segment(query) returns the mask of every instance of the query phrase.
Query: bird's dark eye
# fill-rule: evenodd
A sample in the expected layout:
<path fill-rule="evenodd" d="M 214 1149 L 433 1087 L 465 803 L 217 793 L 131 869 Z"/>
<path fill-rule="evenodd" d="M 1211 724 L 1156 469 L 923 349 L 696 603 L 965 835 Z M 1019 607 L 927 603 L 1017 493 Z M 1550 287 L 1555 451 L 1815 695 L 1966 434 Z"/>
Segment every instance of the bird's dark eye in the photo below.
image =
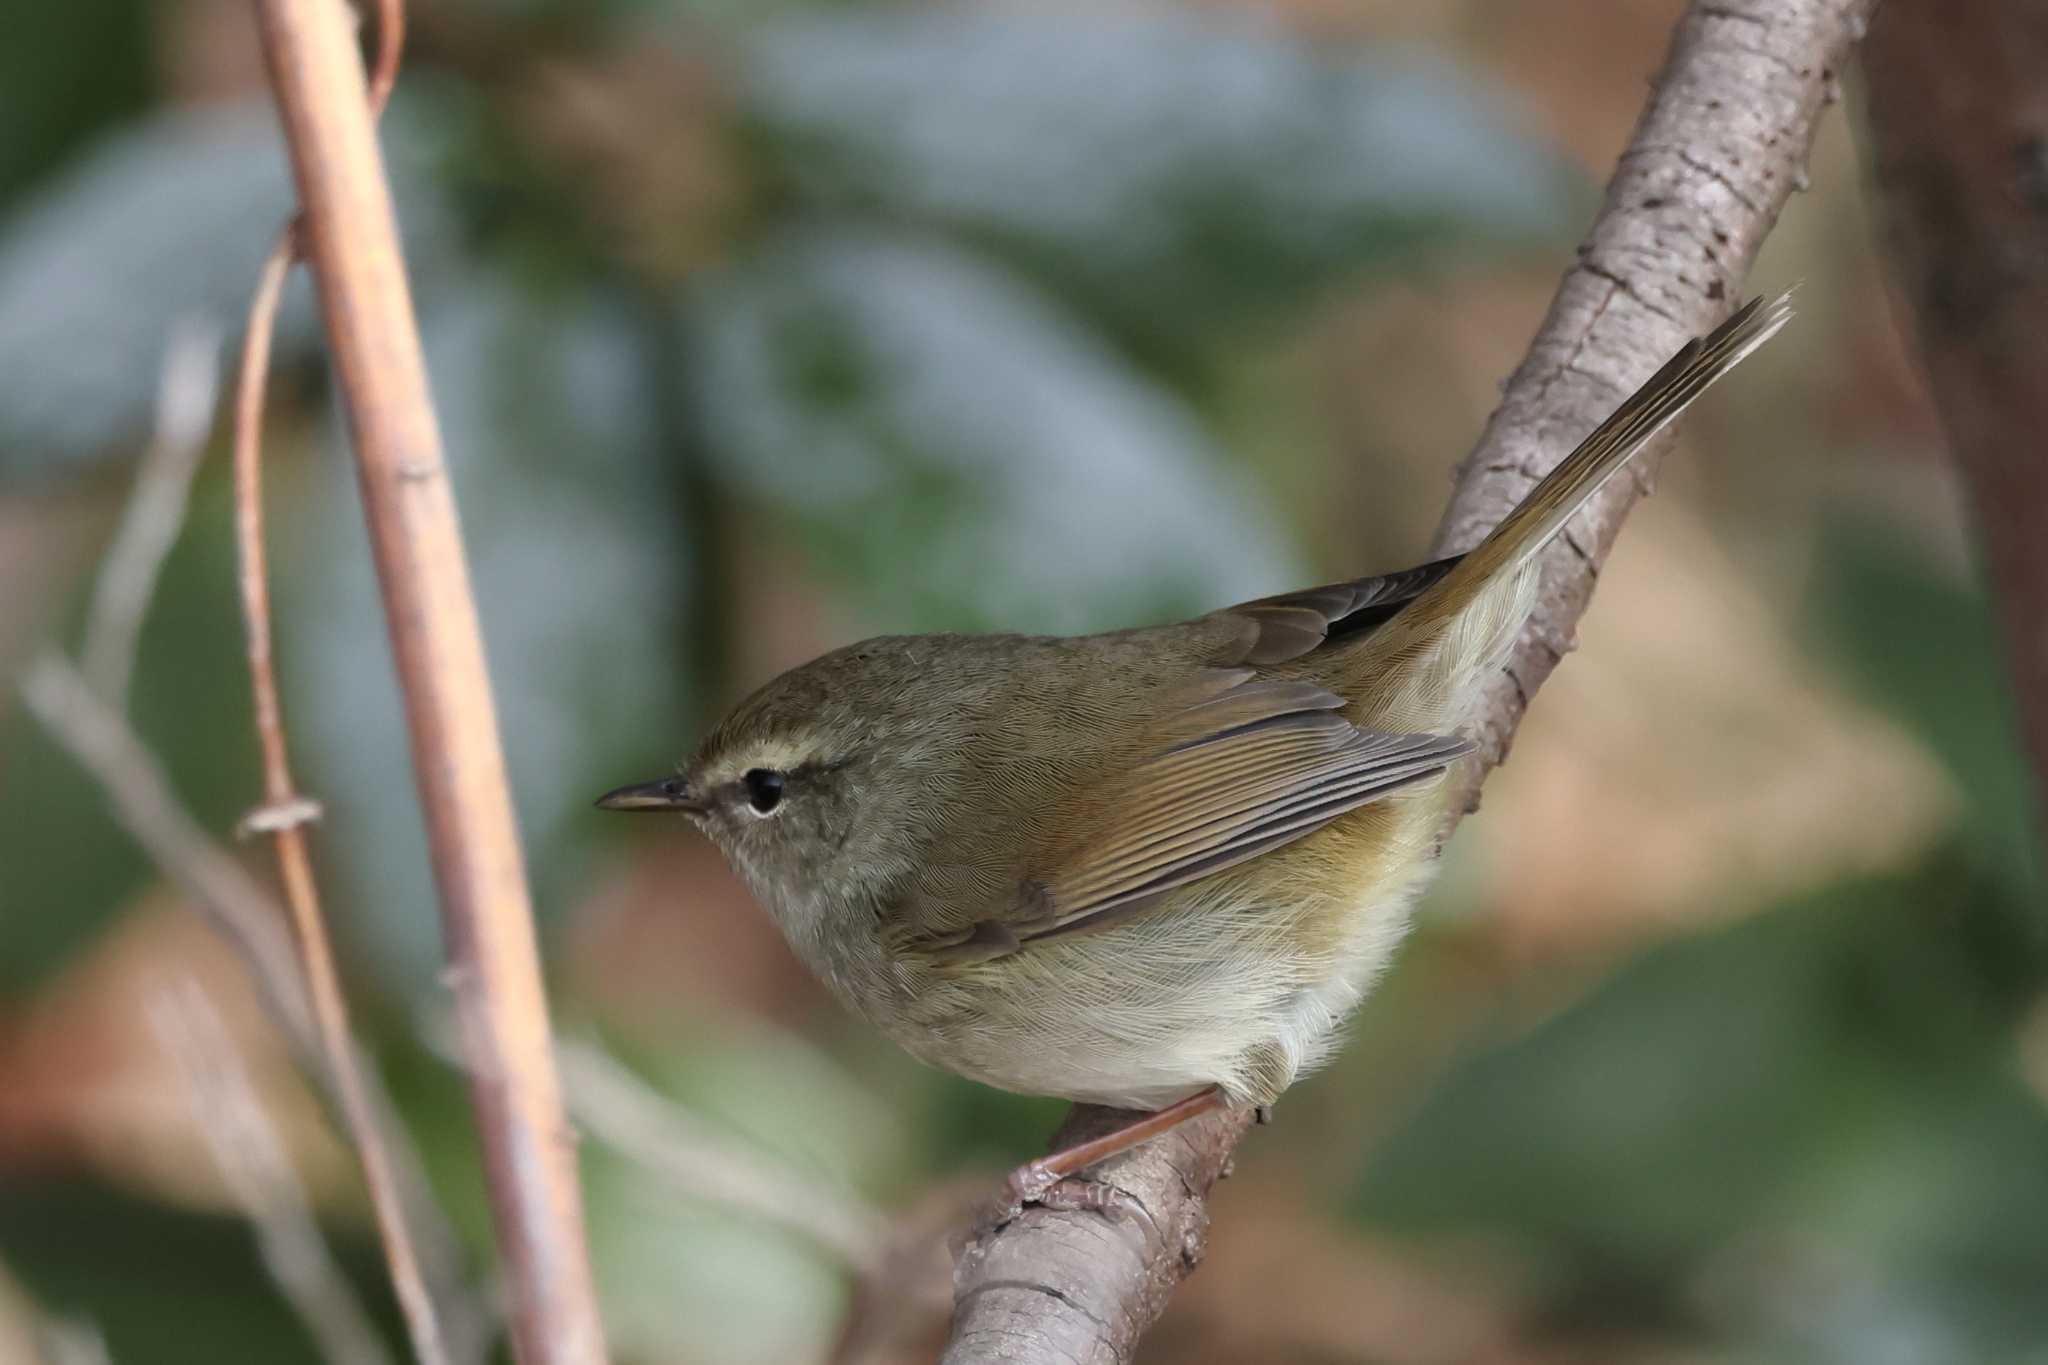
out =
<path fill-rule="evenodd" d="M 783 773 L 765 769 L 754 769 L 746 772 L 742 780 L 747 790 L 749 806 L 758 814 L 766 815 L 777 808 L 783 797 L 785 781 Z"/>

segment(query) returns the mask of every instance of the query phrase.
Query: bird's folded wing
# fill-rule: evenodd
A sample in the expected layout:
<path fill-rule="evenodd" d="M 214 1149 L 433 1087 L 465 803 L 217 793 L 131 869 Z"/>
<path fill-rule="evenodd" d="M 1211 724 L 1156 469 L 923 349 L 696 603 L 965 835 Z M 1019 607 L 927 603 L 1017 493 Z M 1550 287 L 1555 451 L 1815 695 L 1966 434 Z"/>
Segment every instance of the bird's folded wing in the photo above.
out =
<path fill-rule="evenodd" d="M 1439 773 L 1472 746 L 1457 738 L 1427 734 L 1389 734 L 1360 729 L 1337 715 L 1343 699 L 1314 684 L 1297 680 L 1245 680 L 1240 670 L 1221 679 L 1230 684 L 1170 717 L 1162 750 L 1104 786 L 1082 834 L 1064 849 L 1050 851 L 1049 865 L 1033 870 L 1014 912 L 932 946 L 943 959 L 969 961 L 1004 955 L 1034 940 L 1108 926 L 1164 892 L 1208 876 L 1312 833 L 1348 811 Z"/>

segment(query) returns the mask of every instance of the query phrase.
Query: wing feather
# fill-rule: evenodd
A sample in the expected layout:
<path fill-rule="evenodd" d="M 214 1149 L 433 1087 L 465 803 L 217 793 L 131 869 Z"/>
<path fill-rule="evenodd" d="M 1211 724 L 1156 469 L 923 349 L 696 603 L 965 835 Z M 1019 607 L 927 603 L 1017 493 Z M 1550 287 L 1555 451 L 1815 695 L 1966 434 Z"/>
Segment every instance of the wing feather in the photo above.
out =
<path fill-rule="evenodd" d="M 1450 570 L 1455 559 L 1400 573 L 1311 588 L 1230 608 L 1217 616 L 1235 619 L 1239 629 L 1227 651 L 1162 702 L 1163 715 L 1151 731 L 1151 756 L 1110 776 L 1078 835 L 1042 851 L 1042 862 L 1023 869 L 1014 901 L 979 920 L 923 940 L 923 950 L 941 962 L 970 963 L 1022 950 L 1033 940 L 1105 927 L 1137 912 L 1163 894 L 1304 837 L 1354 809 L 1440 773 L 1472 746 L 1443 735 L 1380 733 L 1359 728 L 1344 718 L 1345 698 L 1318 683 L 1263 671 L 1371 631 Z"/>
<path fill-rule="evenodd" d="M 1033 925 L 1023 941 L 1100 925 L 1104 915 L 1236 864 L 1317 829 L 1352 809 L 1441 772 L 1471 746 L 1453 737 L 1424 734 L 1386 734 L 1358 729 L 1336 713 L 1343 700 L 1312 683 L 1256 679 L 1192 706 L 1166 728 L 1177 742 L 1133 769 L 1097 817 L 1098 832 L 1066 851 L 1034 883 L 1042 887 L 1053 913 Z"/>

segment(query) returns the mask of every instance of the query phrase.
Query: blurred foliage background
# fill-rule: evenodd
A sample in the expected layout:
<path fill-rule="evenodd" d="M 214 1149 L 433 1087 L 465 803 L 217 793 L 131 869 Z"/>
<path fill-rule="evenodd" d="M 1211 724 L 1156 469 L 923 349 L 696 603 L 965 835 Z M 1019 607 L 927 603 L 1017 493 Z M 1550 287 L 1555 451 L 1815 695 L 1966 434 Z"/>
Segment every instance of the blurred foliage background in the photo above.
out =
<path fill-rule="evenodd" d="M 779 669 L 864 633 L 939 628 L 1099 629 L 1413 562 L 1627 135 L 1679 7 L 1675 0 L 1298 0 L 1087 6 L 610 0 L 417 0 L 404 79 L 384 126 L 436 394 L 465 518 L 562 1027 L 621 1056 L 705 1131 L 855 1208 L 915 1218 L 1039 1146 L 1060 1110 L 924 1071 L 842 1017 L 693 835 L 590 811 L 595 792 L 669 764 L 718 708 Z M 1147 1345 L 1155 1361 L 2048 1361 L 2048 954 L 2023 773 L 1955 486 L 1892 319 L 1855 146 L 1853 98 L 1770 244 L 1755 287 L 1802 282 L 1795 328 L 1696 413 L 1606 571 L 1579 650 L 1547 687 L 1341 1062 L 1290 1094 L 1218 1193 L 1212 1253 Z M 154 982 L 191 974 L 220 1001 L 351 1275 L 393 1323 L 354 1175 L 224 947 L 179 902 L 8 688 L 0 707 L 0 1357 L 32 1359 L 38 1323 L 98 1334 L 115 1362 L 315 1359 L 232 1210 L 144 1004 Z M 0 675 L 75 631 L 144 440 L 167 341 L 180 324 L 235 329 L 290 192 L 247 7 L 238 0 L 78 0 L 12 12 L 0 80 Z M 298 280 L 281 327 L 267 451 L 288 708 L 305 785 L 327 804 L 316 850 L 359 1015 L 445 1203 L 486 1262 L 481 1186 L 461 1086 L 428 1042 L 441 1001 L 436 921 L 373 582 L 309 292 Z M 585 1143 L 595 1257 L 621 1362 L 822 1360 L 856 1299 L 847 1266 L 806 1237 L 681 1192 L 600 1141 Z M 223 428 L 143 637 L 133 716 L 189 803 L 222 835 L 260 795 L 233 586 Z M 894 1360 L 928 1351 L 935 1317 L 910 1325 Z"/>

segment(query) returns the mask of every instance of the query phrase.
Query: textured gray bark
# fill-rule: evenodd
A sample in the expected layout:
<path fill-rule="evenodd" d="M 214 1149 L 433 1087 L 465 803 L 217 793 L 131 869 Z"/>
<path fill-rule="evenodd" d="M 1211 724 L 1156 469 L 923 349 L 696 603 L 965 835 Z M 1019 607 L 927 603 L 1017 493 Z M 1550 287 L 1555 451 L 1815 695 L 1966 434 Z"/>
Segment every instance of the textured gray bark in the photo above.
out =
<path fill-rule="evenodd" d="M 1802 184 L 1817 122 L 1838 96 L 1840 72 L 1875 0 L 1724 0 L 1689 7 L 1599 213 L 1523 362 L 1460 475 L 1436 542 L 1443 553 L 1475 544 L 1554 463 L 1677 348 L 1724 317 L 1740 300 L 1744 276 L 1791 192 Z M 965 1249 L 956 1268 L 956 1309 L 946 1365 L 1015 1361 L 1063 1365 L 1121 1365 L 1201 1256 L 1207 1233 L 1206 1196 L 1249 1123 L 1245 1114 L 1210 1117 L 1099 1167 L 1092 1175 L 1127 1193 L 1143 1211 L 1127 1219 L 1032 1209 Z M 1545 554 L 1541 600 L 1475 731 L 1485 770 L 1501 761 L 1530 698 L 1571 645 L 1601 564 L 1660 452 L 1637 461 L 1635 479 L 1615 479 Z M 1055 1145 L 1107 1129 L 1118 1116 L 1076 1108 Z"/>

